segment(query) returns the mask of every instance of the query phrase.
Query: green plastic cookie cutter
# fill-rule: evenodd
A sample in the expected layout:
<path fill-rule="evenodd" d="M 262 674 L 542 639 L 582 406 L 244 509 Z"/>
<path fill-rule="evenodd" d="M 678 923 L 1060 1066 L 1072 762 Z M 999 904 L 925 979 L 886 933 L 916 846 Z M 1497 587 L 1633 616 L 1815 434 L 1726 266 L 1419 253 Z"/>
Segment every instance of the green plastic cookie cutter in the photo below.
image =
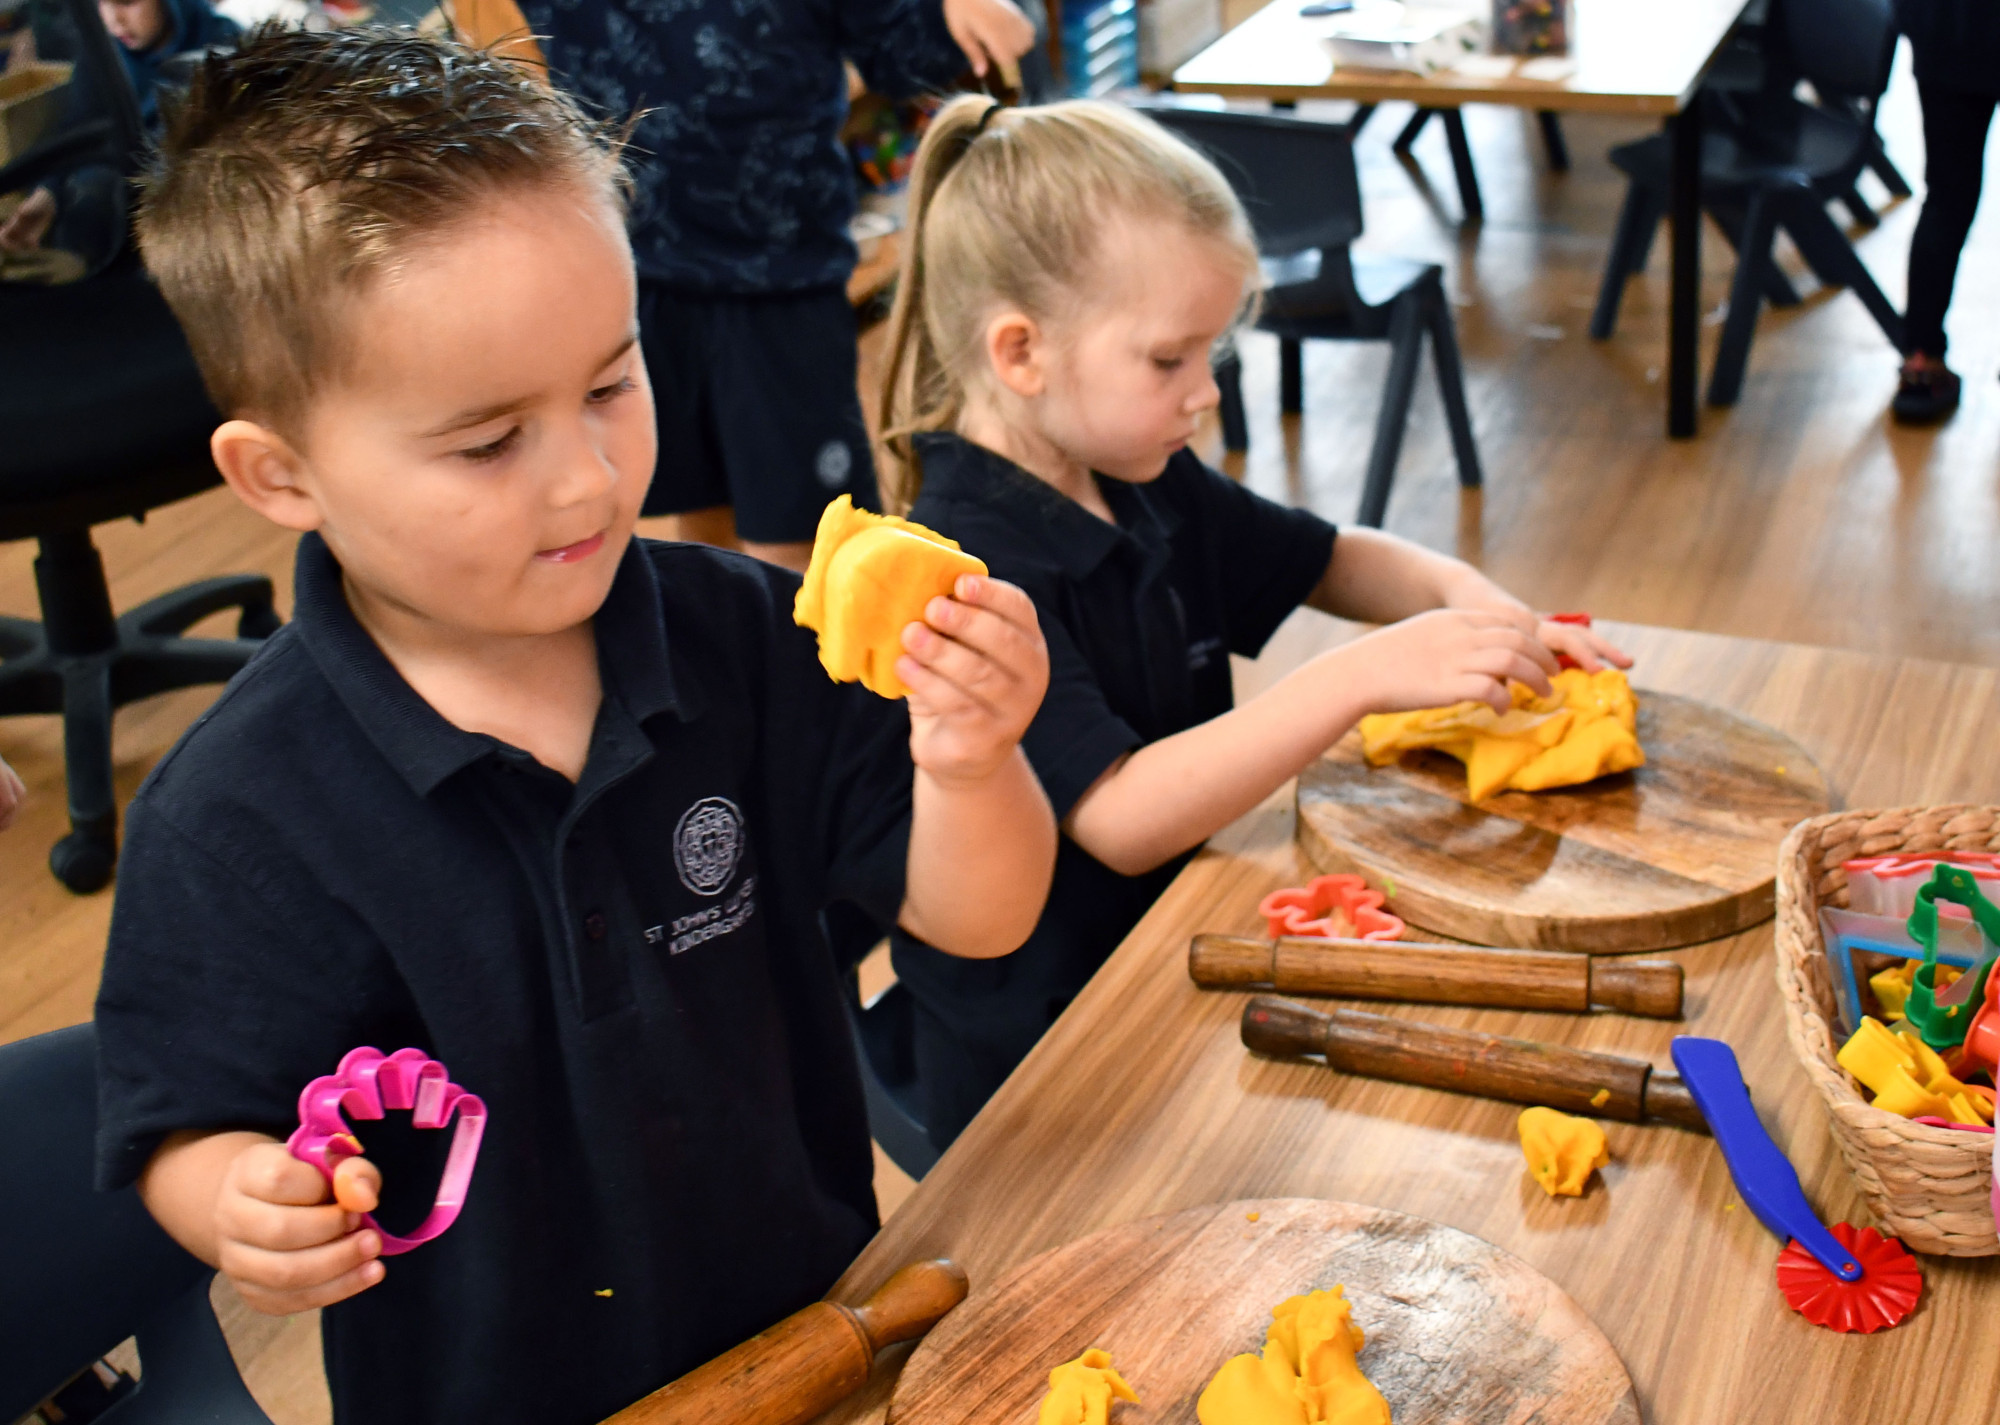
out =
<path fill-rule="evenodd" d="M 1968 994 L 1953 994 L 1955 1003 L 1938 1005 L 1935 990 L 1939 912 L 1935 903 L 1940 899 L 1965 907 L 1989 942 L 2000 946 L 2000 909 L 1985 897 L 1973 876 L 1963 867 L 1939 863 L 1929 881 L 1917 890 L 1914 908 L 1906 924 L 1909 935 L 1925 952 L 1923 965 L 1914 973 L 1911 992 L 1905 1005 L 1905 1016 L 1928 1046 L 1942 1052 L 1962 1045 L 1973 1016 L 1983 1001 L 1985 982 L 1995 962 L 1989 959 L 1965 973 L 1974 978 Z"/>

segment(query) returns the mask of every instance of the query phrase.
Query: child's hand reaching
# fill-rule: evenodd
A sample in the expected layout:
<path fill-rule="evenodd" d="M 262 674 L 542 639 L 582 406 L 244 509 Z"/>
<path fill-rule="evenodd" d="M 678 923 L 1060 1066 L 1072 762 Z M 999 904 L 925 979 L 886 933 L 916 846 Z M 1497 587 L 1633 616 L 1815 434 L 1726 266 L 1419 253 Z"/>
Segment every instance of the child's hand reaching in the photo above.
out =
<path fill-rule="evenodd" d="M 911 754 L 916 766 L 943 782 L 983 780 L 1011 755 L 1039 706 L 1048 681 L 1047 651 L 1032 601 L 1016 586 L 993 578 L 968 575 L 959 577 L 952 598 L 934 598 L 925 609 L 925 622 L 906 625 L 902 640 L 906 653 L 897 660 L 894 671 L 910 690 Z"/>
<path fill-rule="evenodd" d="M 292 1156 L 284 1145 L 266 1140 L 244 1148 L 229 1163 L 214 1203 L 215 1261 L 250 1306 L 263 1313 L 283 1315 L 329 1305 L 357 1294 L 383 1279 L 379 1233 L 361 1226 L 360 1215 L 379 1205 L 380 1171 L 361 1157 L 346 1158 L 336 1166 L 332 1191 L 318 1169 Z"/>
<path fill-rule="evenodd" d="M 1544 697 L 1552 691 L 1548 678 L 1557 671 L 1556 656 L 1539 636 L 1533 614 L 1524 608 L 1449 608 L 1425 612 L 1378 629 L 1349 645 L 1366 687 L 1365 703 L 1372 712 L 1392 712 L 1438 707 L 1469 700 L 1483 701 L 1501 713 L 1511 707 L 1509 680 L 1522 682 Z M 1559 625 L 1575 633 L 1588 631 Z"/>

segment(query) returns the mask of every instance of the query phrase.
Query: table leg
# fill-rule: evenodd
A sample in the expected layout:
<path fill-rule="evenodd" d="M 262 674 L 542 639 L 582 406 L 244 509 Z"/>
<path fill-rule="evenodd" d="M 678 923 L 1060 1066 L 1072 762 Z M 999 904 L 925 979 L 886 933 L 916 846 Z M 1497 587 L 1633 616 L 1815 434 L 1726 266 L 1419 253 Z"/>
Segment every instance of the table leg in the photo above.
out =
<path fill-rule="evenodd" d="M 1439 116 L 1444 125 L 1461 200 L 1464 222 L 1468 224 L 1483 223 L 1483 203 L 1460 109 L 1441 110 Z"/>
<path fill-rule="evenodd" d="M 1701 130 L 1698 101 L 1667 121 L 1672 170 L 1670 180 L 1671 264 L 1667 432 L 1670 438 L 1688 438 L 1697 434 L 1696 392 L 1698 373 L 1701 195 Z"/>

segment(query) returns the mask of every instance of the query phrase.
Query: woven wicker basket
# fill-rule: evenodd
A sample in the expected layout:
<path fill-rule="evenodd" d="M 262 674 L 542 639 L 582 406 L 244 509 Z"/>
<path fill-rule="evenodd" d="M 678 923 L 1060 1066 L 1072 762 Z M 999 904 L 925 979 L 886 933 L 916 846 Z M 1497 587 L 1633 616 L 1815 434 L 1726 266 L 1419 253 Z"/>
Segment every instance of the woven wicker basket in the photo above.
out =
<path fill-rule="evenodd" d="M 1837 1063 L 1835 999 L 1817 915 L 1822 904 L 1847 905 L 1846 860 L 1899 852 L 2000 851 L 2000 806 L 1951 805 L 1881 810 L 1854 810 L 1815 817 L 1797 825 L 1781 845 L 1776 883 L 1776 949 L 1778 982 L 1785 1004 L 1790 1041 L 1828 1109 L 1833 1134 L 1875 1217 L 1914 1251 L 1953 1257 L 2000 1254 L 1990 1193 L 1994 1137 L 1922 1125 L 1866 1104 L 1856 1083 Z"/>

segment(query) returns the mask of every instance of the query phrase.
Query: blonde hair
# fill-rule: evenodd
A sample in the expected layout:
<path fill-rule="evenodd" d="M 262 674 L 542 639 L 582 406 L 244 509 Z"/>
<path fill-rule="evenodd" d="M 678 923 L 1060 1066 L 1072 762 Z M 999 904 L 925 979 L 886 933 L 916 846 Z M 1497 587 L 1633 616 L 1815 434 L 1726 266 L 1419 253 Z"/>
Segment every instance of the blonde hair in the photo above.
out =
<path fill-rule="evenodd" d="M 917 433 L 951 428 L 962 412 L 968 379 L 981 357 L 983 324 L 998 303 L 1016 307 L 1041 323 L 1072 309 L 1095 273 L 1105 228 L 1118 217 L 1163 218 L 1232 249 L 1250 274 L 1256 269 L 1256 247 L 1247 218 L 1224 177 L 1208 159 L 1152 121 L 1123 106 L 1089 99 L 998 111 L 992 100 L 968 94 L 949 103 L 936 115 L 919 148 L 911 176 L 909 226 L 892 314 L 881 414 L 885 491 L 893 508 L 907 510 L 921 488 L 921 470 L 910 438 Z"/>

